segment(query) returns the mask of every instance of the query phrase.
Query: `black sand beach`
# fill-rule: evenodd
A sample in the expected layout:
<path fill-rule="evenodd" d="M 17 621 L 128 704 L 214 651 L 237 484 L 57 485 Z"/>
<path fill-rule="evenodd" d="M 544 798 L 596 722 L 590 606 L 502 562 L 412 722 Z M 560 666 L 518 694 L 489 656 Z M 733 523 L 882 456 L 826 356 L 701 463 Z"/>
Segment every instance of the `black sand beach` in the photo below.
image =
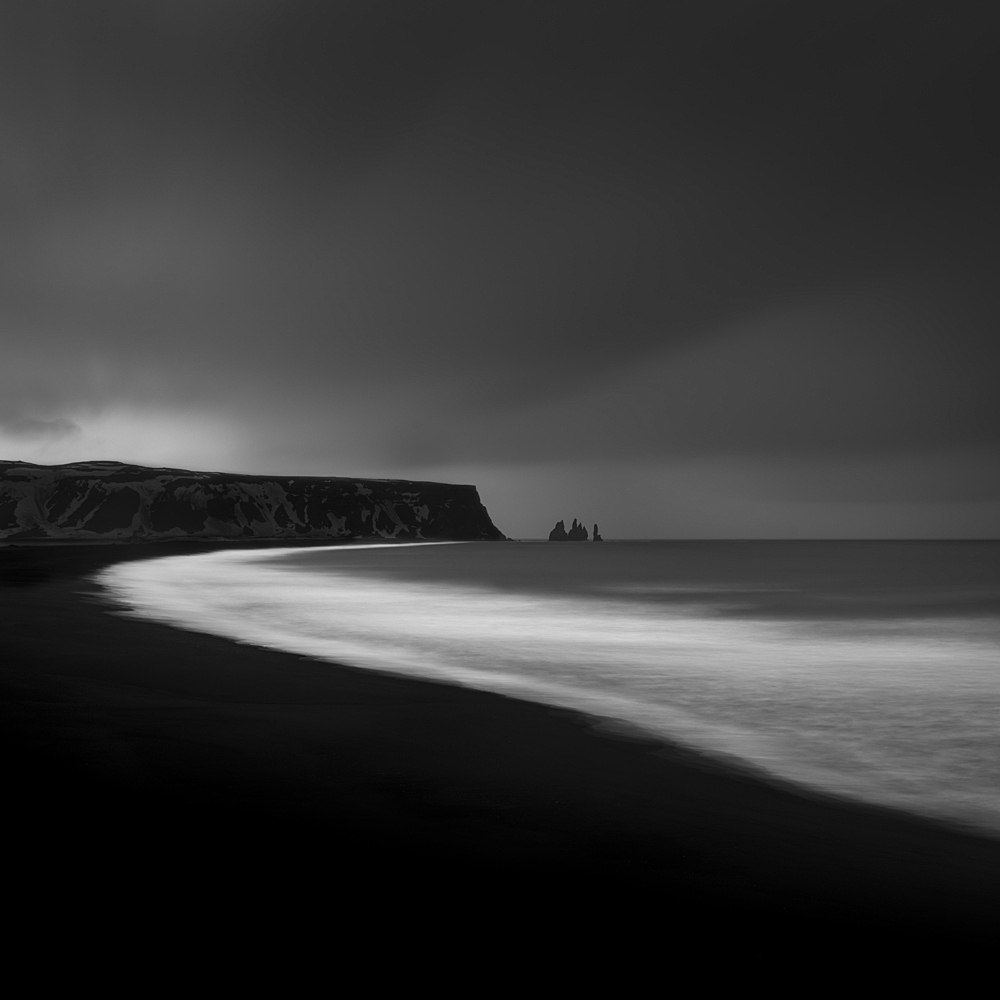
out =
<path fill-rule="evenodd" d="M 968 942 L 991 931 L 1000 912 L 1000 842 L 894 812 L 800 794 L 652 740 L 629 737 L 580 716 L 490 694 L 321 663 L 112 614 L 85 577 L 112 561 L 205 549 L 179 545 L 12 547 L 0 550 L 0 613 L 3 623 L 3 721 L 9 854 L 31 878 L 33 894 L 119 894 L 137 908 L 155 908 L 180 892 L 194 905 L 255 908 L 310 899 L 383 906 L 455 905 L 470 921 L 511 907 L 533 920 L 574 916 L 595 928 L 641 918 L 646 927 L 733 935 L 795 933 L 824 941 L 955 936 Z"/>

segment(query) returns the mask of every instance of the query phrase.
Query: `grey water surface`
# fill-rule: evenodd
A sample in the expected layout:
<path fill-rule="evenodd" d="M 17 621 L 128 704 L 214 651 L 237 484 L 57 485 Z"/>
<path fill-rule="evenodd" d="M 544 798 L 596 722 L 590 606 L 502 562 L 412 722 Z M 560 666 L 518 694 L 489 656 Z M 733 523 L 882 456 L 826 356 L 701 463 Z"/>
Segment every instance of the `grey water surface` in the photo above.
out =
<path fill-rule="evenodd" d="M 499 542 L 225 551 L 113 565 L 99 579 L 135 615 L 351 665 L 475 687 L 582 711 L 629 724 L 823 792 L 858 798 L 966 824 L 1000 835 L 1000 542 L 710 542 L 628 541 L 595 543 Z"/>

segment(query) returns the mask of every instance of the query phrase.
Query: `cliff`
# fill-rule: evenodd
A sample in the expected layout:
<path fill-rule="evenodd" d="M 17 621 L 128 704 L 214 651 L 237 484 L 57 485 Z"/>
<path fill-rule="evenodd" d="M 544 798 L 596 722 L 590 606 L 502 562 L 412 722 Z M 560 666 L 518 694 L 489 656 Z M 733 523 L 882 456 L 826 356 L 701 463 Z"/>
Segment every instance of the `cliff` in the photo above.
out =
<path fill-rule="evenodd" d="M 233 539 L 262 538 L 310 538 L 500 540 L 505 536 L 495 527 L 474 486 L 398 480 L 255 476 L 140 467 L 114 462 L 86 462 L 52 466 L 0 461 L 0 541 L 154 541 L 175 538 Z"/>

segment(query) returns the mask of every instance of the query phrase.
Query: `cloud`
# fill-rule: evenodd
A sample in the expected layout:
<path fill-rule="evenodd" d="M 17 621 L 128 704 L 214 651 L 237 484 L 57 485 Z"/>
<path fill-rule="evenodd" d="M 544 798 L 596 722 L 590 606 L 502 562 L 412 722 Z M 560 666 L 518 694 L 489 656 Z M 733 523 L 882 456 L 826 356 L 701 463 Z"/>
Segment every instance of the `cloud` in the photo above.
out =
<path fill-rule="evenodd" d="M 877 2 L 826 8 L 720 2 L 695 5 L 505 4 L 502 14 L 469 4 L 109 3 L 97 18 L 79 4 L 18 10 L 0 41 L 0 107 L 6 138 L 0 161 L 0 326 L 5 344 L 0 393 L 8 413 L 42 421 L 5 434 L 49 460 L 100 457 L 249 471 L 422 475 L 435 468 L 517 469 L 525 484 L 544 466 L 586 469 L 612 460 L 676 470 L 678 463 L 746 461 L 739 489 L 808 505 L 837 475 L 779 475 L 812 456 L 822 466 L 990 448 L 1000 421 L 993 387 L 997 200 L 989 169 L 993 86 L 988 44 L 997 15 L 958 4 L 943 19 L 930 7 Z M 847 504 L 880 489 L 876 473 L 858 473 Z"/>
<path fill-rule="evenodd" d="M 0 436 L 26 442 L 57 442 L 77 437 L 82 433 L 80 427 L 73 421 L 62 417 L 49 420 L 30 417 L 16 417 L 18 418 L 0 419 Z"/>
<path fill-rule="evenodd" d="M 999 443 L 1000 415 L 991 377 L 996 350 L 989 341 L 988 314 L 962 315 L 962 304 L 910 283 L 896 288 L 848 290 L 774 307 L 709 330 L 696 342 L 669 348 L 609 371 L 599 383 L 527 405 L 467 411 L 464 418 L 419 422 L 396 439 L 395 455 L 402 461 L 410 450 L 443 460 L 598 460 L 615 456 L 641 458 L 710 454 L 799 455 L 875 454 Z M 613 335 L 595 349 L 614 351 Z"/>
<path fill-rule="evenodd" d="M 253 471 L 253 447 L 248 444 L 244 429 L 233 415 L 201 410 L 158 410 L 154 407 L 109 406 L 100 412 L 85 411 L 74 422 L 66 419 L 49 421 L 23 420 L 0 422 L 0 458 L 13 458 L 45 464 L 59 464 L 89 460 L 122 461 L 161 467 L 188 468 L 224 471 Z"/>

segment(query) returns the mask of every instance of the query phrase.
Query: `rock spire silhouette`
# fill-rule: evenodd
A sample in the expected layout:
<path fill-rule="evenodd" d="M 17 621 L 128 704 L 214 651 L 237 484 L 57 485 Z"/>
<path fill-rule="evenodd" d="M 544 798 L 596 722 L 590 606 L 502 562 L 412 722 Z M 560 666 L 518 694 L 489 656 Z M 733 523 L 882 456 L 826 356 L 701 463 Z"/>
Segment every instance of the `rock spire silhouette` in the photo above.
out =
<path fill-rule="evenodd" d="M 574 518 L 570 528 L 567 532 L 564 520 L 559 520 L 548 536 L 550 541 L 562 541 L 567 540 L 580 541 L 584 541 L 588 540 L 588 531 L 585 525 Z M 596 523 L 594 526 L 594 541 L 602 540 L 599 535 Z"/>

